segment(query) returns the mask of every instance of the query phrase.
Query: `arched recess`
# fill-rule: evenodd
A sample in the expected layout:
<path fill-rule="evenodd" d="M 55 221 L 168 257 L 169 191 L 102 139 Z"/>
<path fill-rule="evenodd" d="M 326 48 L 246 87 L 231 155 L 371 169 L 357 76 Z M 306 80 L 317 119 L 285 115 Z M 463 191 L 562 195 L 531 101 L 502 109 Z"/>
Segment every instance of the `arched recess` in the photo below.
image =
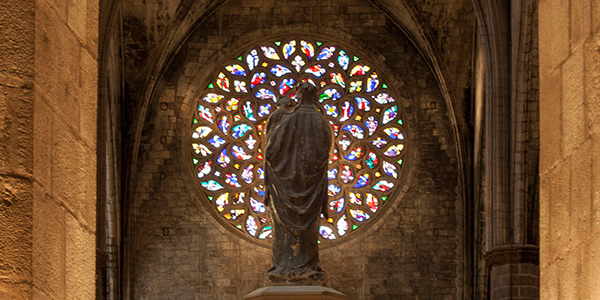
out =
<path fill-rule="evenodd" d="M 127 168 L 126 191 L 128 198 L 134 198 L 134 181 L 137 176 L 137 165 L 144 122 L 147 116 L 148 107 L 157 100 L 157 93 L 162 87 L 164 74 L 185 43 L 195 31 L 202 27 L 202 22 L 213 15 L 216 10 L 227 2 L 219 1 L 207 5 L 203 3 L 192 1 L 181 2 L 177 16 L 157 51 L 152 53 L 150 61 L 151 65 L 148 69 L 148 77 L 143 94 L 142 104 L 137 112 L 136 118 L 129 134 L 131 141 L 129 150 L 132 156 Z M 457 158 L 462 165 L 457 178 L 461 180 L 460 184 L 464 185 L 462 170 L 465 164 L 462 159 L 465 155 L 460 149 L 463 145 L 460 132 L 467 131 L 459 128 L 465 121 L 456 121 L 454 110 L 455 103 L 453 93 L 449 92 L 451 84 L 445 78 L 441 63 L 432 63 L 431 58 L 438 60 L 433 46 L 426 47 L 420 44 L 430 39 L 423 38 L 423 33 L 428 31 L 420 24 L 413 19 L 408 19 L 401 21 L 412 24 L 408 26 L 398 26 L 401 22 L 390 16 L 391 12 L 385 12 L 406 35 L 411 37 L 413 43 L 425 59 L 434 76 L 436 82 L 441 91 L 443 102 L 448 111 L 443 113 L 449 118 L 451 125 L 452 137 L 446 136 L 445 138 L 455 141 L 457 146 L 451 150 L 455 152 L 452 156 Z M 409 7 L 404 4 L 394 9 L 397 16 L 418 15 L 413 6 Z M 459 194 L 464 198 L 466 189 L 462 186 Z M 419 32 L 410 31 L 406 28 L 421 28 Z M 460 212 L 458 218 L 462 220 Z M 417 35 L 421 38 L 413 38 Z M 440 88 L 441 84 L 446 88 Z M 438 65 L 434 69 L 433 65 Z M 467 202 L 463 199 L 462 203 Z"/>

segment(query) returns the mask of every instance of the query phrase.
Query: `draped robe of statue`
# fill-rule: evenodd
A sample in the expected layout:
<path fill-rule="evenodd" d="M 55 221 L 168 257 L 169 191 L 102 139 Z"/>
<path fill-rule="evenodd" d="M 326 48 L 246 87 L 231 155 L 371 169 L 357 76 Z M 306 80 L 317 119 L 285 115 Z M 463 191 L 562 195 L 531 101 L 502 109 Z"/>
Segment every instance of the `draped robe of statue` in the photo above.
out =
<path fill-rule="evenodd" d="M 303 83 L 298 87 L 299 104 L 293 112 L 287 113 L 274 119 L 268 119 L 267 143 L 265 153 L 265 173 L 266 195 L 265 203 L 269 206 L 273 229 L 272 266 L 265 274 L 265 284 L 323 285 L 325 280 L 324 273 L 320 268 L 318 254 L 319 218 L 322 213 L 327 215 L 327 171 L 332 139 L 330 127 L 316 107 L 317 101 L 316 88 L 309 83 Z"/>

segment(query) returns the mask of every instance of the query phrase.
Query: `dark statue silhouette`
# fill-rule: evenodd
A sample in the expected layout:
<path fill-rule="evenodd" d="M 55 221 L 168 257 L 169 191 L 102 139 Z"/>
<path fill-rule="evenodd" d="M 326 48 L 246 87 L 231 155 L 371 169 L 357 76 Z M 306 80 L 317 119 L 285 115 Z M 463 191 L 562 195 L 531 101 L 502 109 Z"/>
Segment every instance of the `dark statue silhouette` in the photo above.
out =
<path fill-rule="evenodd" d="M 278 100 L 280 108 L 272 114 L 266 125 L 265 174 L 266 193 L 265 204 L 269 206 L 273 229 L 272 258 L 272 266 L 265 274 L 265 284 L 270 285 L 323 285 L 325 281 L 325 272 L 319 267 L 318 242 L 319 216 L 327 213 L 327 171 L 330 151 L 332 144 L 332 134 L 329 126 L 316 106 L 318 102 L 315 86 L 307 82 L 301 82 L 297 88 L 299 103 L 297 107 L 288 112 L 290 98 L 283 97 Z"/>

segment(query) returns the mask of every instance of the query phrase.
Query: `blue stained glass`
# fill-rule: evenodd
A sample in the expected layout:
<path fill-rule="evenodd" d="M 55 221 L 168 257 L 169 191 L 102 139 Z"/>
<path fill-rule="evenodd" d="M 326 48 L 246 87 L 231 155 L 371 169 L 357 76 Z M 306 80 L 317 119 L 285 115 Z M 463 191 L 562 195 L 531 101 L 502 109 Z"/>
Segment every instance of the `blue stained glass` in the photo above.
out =
<path fill-rule="evenodd" d="M 295 50 L 296 42 L 297 41 L 293 40 L 283 46 L 283 54 L 286 60 L 287 59 L 295 52 Z"/>
<path fill-rule="evenodd" d="M 335 89 L 326 89 L 320 96 L 320 102 L 331 99 L 333 101 L 334 101 L 341 98 L 341 94 Z"/>
<path fill-rule="evenodd" d="M 335 179 L 337 176 L 338 170 L 334 168 L 329 170 L 328 171 L 328 180 Z"/>
<path fill-rule="evenodd" d="M 259 179 L 264 180 L 264 172 L 263 168 L 258 168 L 257 172 L 259 175 Z"/>
<path fill-rule="evenodd" d="M 252 78 L 250 84 L 251 82 L 251 88 L 253 88 L 257 85 L 261 84 L 265 82 L 267 77 L 265 73 L 263 72 L 257 72 L 259 73 L 255 73 Z"/>
<path fill-rule="evenodd" d="M 339 213 L 343 210 L 344 204 L 344 199 L 342 196 L 342 198 L 330 202 L 330 212 L 335 213 Z"/>
<path fill-rule="evenodd" d="M 386 174 L 393 177 L 393 178 L 397 179 L 398 174 L 397 174 L 396 170 L 397 170 L 395 166 L 392 164 L 386 161 L 383 161 L 383 169 Z"/>
<path fill-rule="evenodd" d="M 270 114 L 271 105 L 267 103 L 259 107 L 258 116 L 261 117 L 265 116 L 266 115 Z"/>
<path fill-rule="evenodd" d="M 358 147 L 358 148 L 353 149 L 349 154 L 345 156 L 346 159 L 352 161 L 359 159 L 363 154 L 363 149 L 362 147 Z"/>
<path fill-rule="evenodd" d="M 234 145 L 232 148 L 233 155 L 238 159 L 243 160 L 247 160 L 251 158 L 252 158 L 252 156 L 247 154 L 246 153 L 243 148 L 239 147 Z"/>
<path fill-rule="evenodd" d="M 221 165 L 222 168 L 226 168 L 229 163 L 230 163 L 230 159 L 228 155 L 227 157 L 227 151 L 225 147 L 221 152 L 217 158 L 217 162 Z"/>
<path fill-rule="evenodd" d="M 321 51 L 317 58 L 317 60 L 326 60 L 330 58 L 334 55 L 335 47 L 331 46 L 332 47 L 324 47 Z"/>
<path fill-rule="evenodd" d="M 264 213 L 266 210 L 265 204 L 251 197 L 250 199 L 251 201 L 251 205 L 253 210 L 258 213 Z"/>
<path fill-rule="evenodd" d="M 233 137 L 237 139 L 243 137 L 246 133 L 252 129 L 252 127 L 246 124 L 239 124 L 241 125 L 234 126 L 232 130 L 233 131 L 232 136 Z"/>
<path fill-rule="evenodd" d="M 265 188 L 262 184 L 260 185 L 259 185 L 255 187 L 254 186 L 254 190 L 259 196 L 264 197 L 265 193 Z"/>
<path fill-rule="evenodd" d="M 219 128 L 222 130 L 225 135 L 228 135 L 228 130 L 230 126 L 230 122 L 227 120 L 227 116 L 222 116 L 221 119 L 218 124 Z"/>
<path fill-rule="evenodd" d="M 376 137 L 378 138 L 371 140 L 371 143 L 376 147 L 379 149 L 383 146 L 387 144 L 387 141 L 386 141 L 380 137 Z"/>
<path fill-rule="evenodd" d="M 323 238 L 331 240 L 337 239 L 336 238 L 334 234 L 333 231 L 330 227 L 326 226 L 320 226 L 319 228 L 319 232 Z"/>
<path fill-rule="evenodd" d="M 370 181 L 370 175 L 368 174 L 361 174 L 363 175 L 359 175 L 356 184 L 352 187 L 357 188 L 361 188 L 366 186 Z"/>
<path fill-rule="evenodd" d="M 400 154 L 404 146 L 401 144 L 397 145 L 393 145 L 388 148 L 383 154 L 389 157 L 394 157 Z"/>
<path fill-rule="evenodd" d="M 371 217 L 362 210 L 352 209 L 350 209 L 350 213 L 352 217 L 356 220 L 360 222 L 362 222 L 369 219 Z"/>
<path fill-rule="evenodd" d="M 394 184 L 384 180 L 382 180 L 374 185 L 373 188 L 375 190 L 381 191 L 382 192 L 386 192 L 393 188 Z"/>
<path fill-rule="evenodd" d="M 279 65 L 276 65 L 270 70 L 272 74 L 273 74 L 278 77 L 280 77 L 286 74 L 292 73 L 291 70 L 290 71 L 287 67 L 277 64 Z"/>
<path fill-rule="evenodd" d="M 402 139 L 403 137 L 399 129 L 394 127 L 389 127 L 382 130 L 392 139 Z"/>
<path fill-rule="evenodd" d="M 346 136 L 347 135 L 343 135 L 341 140 L 338 143 L 342 148 L 343 151 L 346 151 L 350 145 L 351 143 Z"/>
<path fill-rule="evenodd" d="M 258 65 L 259 61 L 258 53 L 257 53 L 256 49 L 254 49 L 247 55 L 246 59 L 247 65 L 248 63 L 249 70 L 252 70 Z"/>
<path fill-rule="evenodd" d="M 363 139 L 364 137 L 364 130 L 359 126 L 354 124 L 350 124 L 343 127 L 343 130 L 349 131 L 354 138 Z"/>
<path fill-rule="evenodd" d="M 210 181 L 201 182 L 201 185 L 206 189 L 209 191 L 216 191 L 224 188 L 222 185 L 217 182 L 213 180 L 208 180 Z"/>
<path fill-rule="evenodd" d="M 272 101 L 276 101 L 276 97 L 274 93 L 268 89 L 262 88 L 255 94 L 255 98 L 256 97 L 263 100 L 267 100 L 271 99 Z"/>
<path fill-rule="evenodd" d="M 341 122 L 343 122 L 349 119 L 353 115 L 354 111 L 354 107 L 347 101 L 345 101 L 342 107 L 342 116 L 340 119 Z"/>
<path fill-rule="evenodd" d="M 388 108 L 384 113 L 383 120 L 383 124 L 386 124 L 393 120 L 397 117 L 397 106 L 395 106 Z"/>
<path fill-rule="evenodd" d="M 365 122 L 365 124 L 369 131 L 369 136 L 371 136 L 376 130 L 378 126 L 378 123 L 373 116 L 369 116 Z"/>
<path fill-rule="evenodd" d="M 357 102 L 357 107 L 359 110 L 368 111 L 370 110 L 370 103 L 367 99 L 359 97 L 354 97 L 354 98 Z"/>
<path fill-rule="evenodd" d="M 372 92 L 378 87 L 379 83 L 378 77 L 376 73 L 374 72 L 373 72 L 370 77 L 367 81 L 367 87 L 366 92 L 368 93 Z"/>
<path fill-rule="evenodd" d="M 224 144 L 225 144 L 226 141 L 217 135 L 216 135 L 207 141 L 214 147 L 217 148 Z"/>
<path fill-rule="evenodd" d="M 258 228 L 258 225 L 254 217 L 250 215 L 247 219 L 246 222 L 246 229 L 251 236 L 255 236 Z"/>
<path fill-rule="evenodd" d="M 290 89 L 292 89 L 295 82 L 295 80 L 290 78 L 286 79 L 283 79 L 281 83 L 280 84 L 279 91 L 282 96 L 286 94 Z"/>
<path fill-rule="evenodd" d="M 226 177 L 225 182 L 230 185 L 237 188 L 241 187 L 241 186 L 238 181 L 237 176 L 236 174 L 228 173 L 225 174 Z"/>
<path fill-rule="evenodd" d="M 251 121 L 256 121 L 256 118 L 254 117 L 253 110 L 252 106 L 250 101 L 247 101 L 245 105 L 243 107 L 243 112 L 246 118 Z"/>
<path fill-rule="evenodd" d="M 339 52 L 338 61 L 339 65 L 345 70 L 347 70 L 349 65 L 349 60 L 350 62 L 348 55 L 346 55 L 345 51 L 341 50 Z"/>
<path fill-rule="evenodd" d="M 233 75 L 246 76 L 246 73 L 244 69 L 238 64 L 232 64 L 234 65 L 227 66 L 226 69 L 228 71 Z"/>
<path fill-rule="evenodd" d="M 333 197 L 341 192 L 341 188 L 333 184 L 330 184 L 328 187 L 328 195 Z"/>
<path fill-rule="evenodd" d="M 324 107 L 326 114 L 335 118 L 339 117 L 338 116 L 337 107 L 333 105 L 327 104 L 325 104 Z"/>
<path fill-rule="evenodd" d="M 249 184 L 253 181 L 254 177 L 253 170 L 254 166 L 255 165 L 251 164 L 246 167 L 245 167 L 241 175 L 245 182 Z"/>

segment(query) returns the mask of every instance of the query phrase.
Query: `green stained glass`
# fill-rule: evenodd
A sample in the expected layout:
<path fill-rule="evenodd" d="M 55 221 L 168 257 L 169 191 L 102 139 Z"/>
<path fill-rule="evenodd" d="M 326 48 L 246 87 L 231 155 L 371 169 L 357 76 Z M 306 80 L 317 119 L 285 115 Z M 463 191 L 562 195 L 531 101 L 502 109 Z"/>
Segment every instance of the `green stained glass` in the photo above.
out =
<path fill-rule="evenodd" d="M 209 83 L 208 88 L 210 89 L 214 88 L 214 85 L 211 83 Z"/>
<path fill-rule="evenodd" d="M 388 197 L 389 196 L 385 196 L 381 197 L 382 199 L 382 201 L 386 201 Z"/>
<path fill-rule="evenodd" d="M 194 158 L 193 161 L 194 164 L 198 164 L 199 161 L 197 161 L 199 160 Z"/>
<path fill-rule="evenodd" d="M 281 44 L 281 42 L 279 41 L 275 41 L 277 42 L 273 42 L 278 46 L 282 45 Z"/>
<path fill-rule="evenodd" d="M 402 165 L 403 161 L 403 159 L 400 159 L 397 161 L 399 165 Z"/>
<path fill-rule="evenodd" d="M 352 229 L 355 230 L 359 227 L 358 225 L 354 224 L 353 223 Z"/>
<path fill-rule="evenodd" d="M 317 243 L 320 244 L 321 244 L 321 241 L 318 240 Z"/>
<path fill-rule="evenodd" d="M 315 43 L 319 46 L 323 45 L 321 44 L 323 43 L 318 41 Z"/>
<path fill-rule="evenodd" d="M 387 89 L 388 88 L 387 84 L 383 83 L 385 84 L 382 84 L 382 88 Z"/>
<path fill-rule="evenodd" d="M 355 62 L 359 60 L 360 59 L 356 56 L 354 56 L 353 59 Z"/>
<path fill-rule="evenodd" d="M 198 122 L 198 120 L 194 118 L 193 121 L 194 124 L 197 124 Z"/>
<path fill-rule="evenodd" d="M 238 59 L 236 60 L 243 61 L 243 57 L 241 56 L 240 56 L 236 58 Z"/>
<path fill-rule="evenodd" d="M 237 227 L 235 228 L 239 228 L 237 229 L 242 230 L 242 228 L 241 224 L 239 224 L 235 226 Z"/>
<path fill-rule="evenodd" d="M 401 119 L 400 118 L 397 122 L 398 124 L 403 125 L 403 120 Z"/>
<path fill-rule="evenodd" d="M 208 199 L 211 201 L 213 201 L 213 196 L 210 196 L 209 194 Z"/>

